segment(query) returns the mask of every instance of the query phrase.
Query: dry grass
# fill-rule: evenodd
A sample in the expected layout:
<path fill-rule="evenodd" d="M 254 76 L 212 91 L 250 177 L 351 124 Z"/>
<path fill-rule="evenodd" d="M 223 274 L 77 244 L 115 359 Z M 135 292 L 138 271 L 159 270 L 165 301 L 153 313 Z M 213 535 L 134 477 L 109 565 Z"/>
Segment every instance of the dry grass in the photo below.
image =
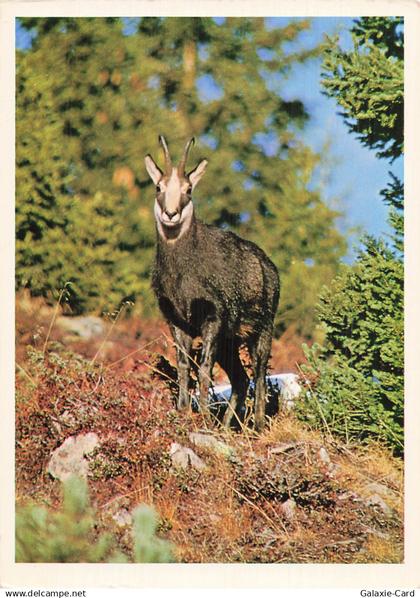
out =
<path fill-rule="evenodd" d="M 385 538 L 371 534 L 365 543 L 364 550 L 356 559 L 356 562 L 365 563 L 375 563 L 394 564 L 401 563 L 403 559 L 402 555 L 403 549 L 401 542 L 391 542 Z"/>
<path fill-rule="evenodd" d="M 53 309 L 26 297 L 17 307 L 17 352 L 20 368 L 17 372 L 17 408 L 16 489 L 19 504 L 30 498 L 59 507 L 60 485 L 45 473 L 50 453 L 69 436 L 94 430 L 101 439 L 101 446 L 90 459 L 89 483 L 92 500 L 105 527 L 113 524 L 110 515 L 123 506 L 128 511 L 140 503 L 154 504 L 160 516 L 159 534 L 175 543 L 180 562 L 243 562 L 340 563 L 401 562 L 403 546 L 403 475 L 401 461 L 393 458 L 380 446 L 346 446 L 305 427 L 290 413 L 281 413 L 273 418 L 261 436 L 246 428 L 240 433 L 215 427 L 197 414 L 175 412 L 172 386 L 156 378 L 156 354 L 173 360 L 173 353 L 160 323 L 120 320 L 106 340 L 112 344 L 107 353 L 100 349 L 103 338 L 86 341 L 65 339 L 58 325 L 52 325 L 44 356 L 42 352 Z M 205 471 L 173 469 L 169 452 L 173 441 L 190 448 L 207 464 Z M 190 432 L 206 430 L 233 449 L 230 457 L 195 445 L 189 439 Z M 377 504 L 369 504 L 367 498 L 381 490 L 388 509 L 386 514 Z M 122 550 L 126 549 L 124 534 L 119 532 Z M 154 351 L 138 348 L 152 342 Z M 372 491 L 369 484 L 381 485 Z"/>

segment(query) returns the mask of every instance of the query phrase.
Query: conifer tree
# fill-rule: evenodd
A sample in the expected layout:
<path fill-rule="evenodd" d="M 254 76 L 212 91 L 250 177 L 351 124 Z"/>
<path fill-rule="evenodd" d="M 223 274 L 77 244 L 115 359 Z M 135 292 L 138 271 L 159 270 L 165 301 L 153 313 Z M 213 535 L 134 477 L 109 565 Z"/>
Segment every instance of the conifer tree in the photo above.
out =
<path fill-rule="evenodd" d="M 103 524 L 91 503 L 87 480 L 73 476 L 63 482 L 62 489 L 63 498 L 61 508 L 55 510 L 33 503 L 18 506 L 16 510 L 15 549 L 16 562 L 81 563 L 125 563 L 129 562 L 146 563 L 165 563 L 174 561 L 174 546 L 166 540 L 157 537 L 156 533 L 159 521 L 157 513 L 153 507 L 145 504 L 138 505 L 132 512 L 132 549 L 127 555 L 118 549 L 117 536 L 112 532 L 104 531 Z"/>
<path fill-rule="evenodd" d="M 356 133 L 362 144 L 377 151 L 378 156 L 393 160 L 402 154 L 403 148 L 403 96 L 404 56 L 402 27 L 403 21 L 402 17 L 389 18 L 385 17 L 364 17 L 355 21 L 352 31 L 354 50 L 349 52 L 343 51 L 335 40 L 330 40 L 325 50 L 323 87 L 328 95 L 335 98 L 344 111 L 343 115 L 350 131 Z"/>
<path fill-rule="evenodd" d="M 281 96 L 291 65 L 311 58 L 319 50 L 285 53 L 284 43 L 293 40 L 310 23 L 302 21 L 271 29 L 261 18 L 141 18 L 128 23 L 121 19 L 21 18 L 22 25 L 37 32 L 31 49 L 18 53 L 18 83 L 26 73 L 28 84 L 17 96 L 17 114 L 20 130 L 28 131 L 32 124 L 26 101 L 27 90 L 36 82 L 43 101 L 49 104 L 37 114 L 41 129 L 50 120 L 57 124 L 53 139 L 61 148 L 59 155 L 70 182 L 60 189 L 56 201 L 72 201 L 85 207 L 79 216 L 77 206 L 70 215 L 72 230 L 62 229 L 69 243 L 65 273 L 55 265 L 52 253 L 37 262 L 39 271 L 49 271 L 48 285 L 41 275 L 34 279 L 31 259 L 22 277 L 20 264 L 25 262 L 18 247 L 18 283 L 43 294 L 71 279 L 82 262 L 85 278 L 79 277 L 72 304 L 82 309 L 100 310 L 108 300 L 114 308 L 120 299 L 136 299 L 138 308 L 146 310 L 155 304 L 148 283 L 154 247 L 153 194 L 142 160 L 147 152 L 159 157 L 158 134 L 165 134 L 176 158 L 188 137 L 194 135 L 197 141 L 190 163 L 205 155 L 211 162 L 196 194 L 197 213 L 205 221 L 229 228 L 261 245 L 280 269 L 284 287 L 276 331 L 280 332 L 293 322 L 300 332 L 310 337 L 313 330 L 313 307 L 319 288 L 333 277 L 346 244 L 334 225 L 337 213 L 326 206 L 319 192 L 308 189 L 319 157 L 300 143 L 294 130 L 301 128 L 309 117 L 300 101 L 286 102 Z M 27 146 L 33 164 L 41 150 L 47 167 L 55 169 L 49 147 L 40 140 Z M 30 226 L 25 241 L 41 254 L 50 242 L 48 237 L 36 238 Z M 28 210 L 28 189 L 17 189 L 17 213 Z M 18 161 L 18 177 L 28 178 L 28 162 Z M 83 243 L 77 241 L 77 230 L 85 231 Z M 98 192 L 104 202 L 102 214 Z M 20 223 L 16 234 L 22 235 Z"/>
<path fill-rule="evenodd" d="M 366 236 L 354 265 L 345 267 L 329 287 L 324 289 L 320 297 L 318 315 L 325 327 L 326 335 L 324 346 L 313 348 L 308 354 L 311 364 L 311 371 L 319 376 L 315 392 L 318 408 L 309 416 L 322 426 L 326 422 L 331 430 L 350 439 L 364 439 L 375 438 L 386 442 L 399 455 L 403 450 L 404 351 L 403 185 L 396 176 L 391 174 L 391 182 L 381 193 L 390 208 L 389 222 L 393 228 L 392 247 L 382 240 Z M 403 57 L 401 25 L 401 18 L 366 17 L 356 21 L 352 29 L 354 50 L 346 52 L 338 48 L 336 40 L 330 40 L 326 52 L 323 83 L 328 95 L 335 97 L 345 111 L 344 115 L 351 132 L 356 133 L 364 144 L 378 151 L 378 155 L 392 161 L 401 156 L 403 149 Z"/>

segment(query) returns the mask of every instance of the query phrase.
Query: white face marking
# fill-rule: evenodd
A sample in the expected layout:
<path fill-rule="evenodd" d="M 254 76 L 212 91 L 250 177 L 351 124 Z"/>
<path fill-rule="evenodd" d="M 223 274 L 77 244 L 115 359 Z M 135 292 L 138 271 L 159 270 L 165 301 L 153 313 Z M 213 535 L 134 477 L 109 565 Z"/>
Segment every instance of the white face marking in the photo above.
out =
<path fill-rule="evenodd" d="M 191 200 L 185 207 L 175 223 L 173 218 L 170 222 L 167 216 L 162 210 L 157 200 L 155 200 L 154 209 L 155 218 L 159 235 L 168 243 L 173 243 L 183 235 L 189 229 L 193 215 L 193 205 Z M 177 227 L 179 233 L 174 235 L 173 238 L 169 238 L 168 234 L 173 229 L 173 233 Z"/>
<path fill-rule="evenodd" d="M 159 182 L 160 193 L 164 195 L 162 208 L 160 203 L 156 199 L 154 210 L 159 232 L 164 239 L 169 240 L 175 240 L 184 234 L 190 223 L 192 214 L 192 204 L 190 200 L 181 210 L 182 194 L 186 194 L 190 186 L 190 182 L 184 177 L 180 177 L 177 168 L 173 168 L 169 177 L 162 177 Z"/>
<path fill-rule="evenodd" d="M 166 185 L 165 197 L 165 201 L 166 209 L 171 213 L 175 212 L 180 207 L 181 195 L 181 181 L 178 174 L 178 170 L 173 167 L 171 175 Z"/>

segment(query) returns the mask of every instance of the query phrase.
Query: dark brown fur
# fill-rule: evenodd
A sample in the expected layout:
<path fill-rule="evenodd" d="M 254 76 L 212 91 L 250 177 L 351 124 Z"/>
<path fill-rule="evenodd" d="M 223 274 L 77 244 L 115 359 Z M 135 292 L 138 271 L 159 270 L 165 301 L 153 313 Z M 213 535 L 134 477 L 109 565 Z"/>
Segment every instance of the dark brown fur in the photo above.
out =
<path fill-rule="evenodd" d="M 264 424 L 265 402 L 265 374 L 271 347 L 273 321 L 279 298 L 279 279 L 276 267 L 258 246 L 232 233 L 203 223 L 193 217 L 189 230 L 174 242 L 166 242 L 158 235 L 156 258 L 152 284 L 162 312 L 169 324 L 177 347 L 179 394 L 178 407 L 182 408 L 190 404 L 188 392 L 191 347 L 194 338 L 200 336 L 203 340 L 199 377 L 200 383 L 200 406 L 203 411 L 207 411 L 209 385 L 214 362 L 218 361 L 227 374 L 232 384 L 232 397 L 224 421 L 229 424 L 234 413 L 241 417 L 248 384 L 248 378 L 239 357 L 239 348 L 243 343 L 247 344 L 253 363 L 254 377 L 256 384 L 255 427 L 260 430 Z"/>

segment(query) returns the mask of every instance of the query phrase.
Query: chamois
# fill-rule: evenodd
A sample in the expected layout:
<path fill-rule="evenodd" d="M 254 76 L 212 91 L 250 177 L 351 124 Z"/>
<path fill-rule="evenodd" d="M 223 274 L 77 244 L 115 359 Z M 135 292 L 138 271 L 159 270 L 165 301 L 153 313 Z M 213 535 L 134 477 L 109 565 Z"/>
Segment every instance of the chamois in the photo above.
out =
<path fill-rule="evenodd" d="M 276 267 L 257 245 L 230 232 L 202 222 L 195 217 L 191 196 L 193 190 L 205 172 L 208 160 L 201 160 L 196 167 L 187 174 L 185 168 L 193 138 L 186 143 L 182 157 L 177 167 L 173 166 L 166 141 L 163 136 L 158 136 L 165 158 L 165 172 L 161 170 L 150 155 L 145 156 L 146 169 L 156 187 L 154 210 L 157 233 L 157 245 L 152 285 L 162 313 L 168 323 L 176 345 L 179 389 L 176 408 L 181 409 L 190 406 L 189 388 L 192 344 L 195 337 L 202 337 L 202 348 L 198 374 L 200 411 L 208 414 L 208 395 L 213 366 L 216 360 L 229 377 L 232 387 L 231 399 L 224 417 L 224 424 L 229 425 L 235 412 L 238 419 L 242 417 L 249 380 L 240 358 L 240 346 L 247 345 L 252 362 L 255 387 L 254 422 L 255 430 L 262 430 L 265 420 L 266 384 L 265 376 L 271 348 L 273 321 L 279 298 L 279 277 Z"/>

